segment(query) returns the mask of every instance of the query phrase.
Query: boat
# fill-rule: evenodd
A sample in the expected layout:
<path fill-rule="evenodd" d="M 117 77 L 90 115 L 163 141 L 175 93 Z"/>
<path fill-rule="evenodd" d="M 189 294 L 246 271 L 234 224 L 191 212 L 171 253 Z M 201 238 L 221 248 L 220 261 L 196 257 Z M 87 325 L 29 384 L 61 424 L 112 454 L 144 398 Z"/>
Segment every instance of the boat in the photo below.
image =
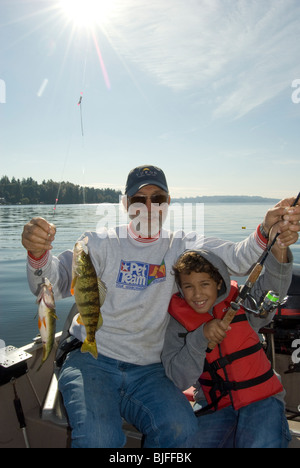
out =
<path fill-rule="evenodd" d="M 49 358 L 38 371 L 42 357 L 42 344 L 40 339 L 36 339 L 32 343 L 20 348 L 9 346 L 0 349 L 0 448 L 69 448 L 71 443 L 71 431 L 57 383 L 57 372 L 54 365 L 56 352 L 62 332 L 55 335 L 55 345 Z M 274 320 L 269 328 L 261 330 L 266 352 L 276 372 L 280 374 L 283 385 L 286 390 L 286 412 L 292 437 L 289 448 L 300 448 L 300 265 L 294 267 L 292 280 L 285 305 L 279 306 Z M 141 434 L 124 420 L 123 428 L 127 438 L 126 448 L 141 448 L 143 439 Z"/>

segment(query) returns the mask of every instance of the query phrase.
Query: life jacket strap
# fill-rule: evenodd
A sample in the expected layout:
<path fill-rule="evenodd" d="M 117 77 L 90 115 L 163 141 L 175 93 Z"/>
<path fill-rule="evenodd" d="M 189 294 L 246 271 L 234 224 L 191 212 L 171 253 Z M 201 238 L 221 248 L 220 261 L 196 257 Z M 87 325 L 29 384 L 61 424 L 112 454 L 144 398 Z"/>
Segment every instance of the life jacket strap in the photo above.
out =
<path fill-rule="evenodd" d="M 243 349 L 220 358 L 216 360 L 211 363 L 205 362 L 205 364 L 204 371 L 213 372 L 215 373 L 217 371 L 224 368 L 225 366 L 229 365 L 236 360 L 240 359 L 255 353 L 259 351 L 262 347 L 261 343 L 259 341 L 258 343 L 250 347 Z"/>
<path fill-rule="evenodd" d="M 217 373 L 214 377 L 214 381 L 211 380 L 200 378 L 199 379 L 200 384 L 208 387 L 212 387 L 209 393 L 212 403 L 203 408 L 195 413 L 197 417 L 205 414 L 214 408 L 215 412 L 217 410 L 218 404 L 221 399 L 232 391 L 243 390 L 260 384 L 265 382 L 273 377 L 274 373 L 271 366 L 268 371 L 261 375 L 257 377 L 247 380 L 239 382 L 235 382 L 227 381 L 223 379 Z M 217 390 L 221 394 L 217 397 Z"/>

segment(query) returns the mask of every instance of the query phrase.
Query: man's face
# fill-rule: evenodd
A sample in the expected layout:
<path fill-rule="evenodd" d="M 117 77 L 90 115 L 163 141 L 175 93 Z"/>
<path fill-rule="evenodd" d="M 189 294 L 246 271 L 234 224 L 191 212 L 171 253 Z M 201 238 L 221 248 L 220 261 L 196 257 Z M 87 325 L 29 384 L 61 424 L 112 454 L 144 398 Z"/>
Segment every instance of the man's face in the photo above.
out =
<path fill-rule="evenodd" d="M 143 237 L 155 237 L 160 231 L 168 213 L 168 207 L 170 203 L 170 196 L 162 189 L 154 185 L 147 185 L 139 190 L 135 195 L 127 198 L 127 206 L 128 214 L 131 219 L 135 232 Z"/>

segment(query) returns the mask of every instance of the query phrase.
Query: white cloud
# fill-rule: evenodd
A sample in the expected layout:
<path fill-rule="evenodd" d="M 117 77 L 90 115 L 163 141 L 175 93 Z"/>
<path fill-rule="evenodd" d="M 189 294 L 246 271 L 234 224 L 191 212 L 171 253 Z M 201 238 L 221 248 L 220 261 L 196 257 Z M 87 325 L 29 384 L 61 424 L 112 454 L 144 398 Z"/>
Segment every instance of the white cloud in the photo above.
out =
<path fill-rule="evenodd" d="M 283 166 L 287 166 L 291 168 L 293 167 L 291 166 L 298 166 L 300 164 L 300 160 L 296 159 L 287 158 L 289 157 L 287 156 L 283 158 L 284 159 L 274 161 L 274 164 Z"/>
<path fill-rule="evenodd" d="M 130 0 L 126 2 L 120 0 L 120 4 L 115 13 L 111 27 L 108 32 L 114 46 L 123 57 L 136 64 L 145 72 L 156 79 L 159 84 L 168 87 L 177 92 L 189 92 L 199 101 L 210 103 L 212 115 L 217 118 L 223 117 L 238 118 L 273 98 L 285 89 L 290 89 L 291 82 L 298 77 L 300 48 L 300 0 L 151 0 Z"/>

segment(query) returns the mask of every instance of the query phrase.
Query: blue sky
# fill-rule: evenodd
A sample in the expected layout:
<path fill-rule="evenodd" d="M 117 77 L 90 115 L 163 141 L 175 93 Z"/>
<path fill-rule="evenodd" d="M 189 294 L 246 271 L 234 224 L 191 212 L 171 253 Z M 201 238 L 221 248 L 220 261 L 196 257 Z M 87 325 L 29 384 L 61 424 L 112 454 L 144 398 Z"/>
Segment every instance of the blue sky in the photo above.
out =
<path fill-rule="evenodd" d="M 93 21 L 80 28 L 71 11 L 62 10 L 61 0 L 0 0 L 0 133 L 1 175 L 19 178 L 32 177 L 40 182 L 44 179 L 67 180 L 76 184 L 123 189 L 129 169 L 142 164 L 153 164 L 164 168 L 172 196 L 220 195 L 256 195 L 279 198 L 296 195 L 300 189 L 300 0 L 110 0 L 110 8 L 92 13 Z M 81 133 L 80 108 L 77 104 L 82 92 L 83 137 Z M 98 0 L 98 6 L 108 7 L 108 0 Z M 93 0 L 84 0 L 85 11 Z"/>

